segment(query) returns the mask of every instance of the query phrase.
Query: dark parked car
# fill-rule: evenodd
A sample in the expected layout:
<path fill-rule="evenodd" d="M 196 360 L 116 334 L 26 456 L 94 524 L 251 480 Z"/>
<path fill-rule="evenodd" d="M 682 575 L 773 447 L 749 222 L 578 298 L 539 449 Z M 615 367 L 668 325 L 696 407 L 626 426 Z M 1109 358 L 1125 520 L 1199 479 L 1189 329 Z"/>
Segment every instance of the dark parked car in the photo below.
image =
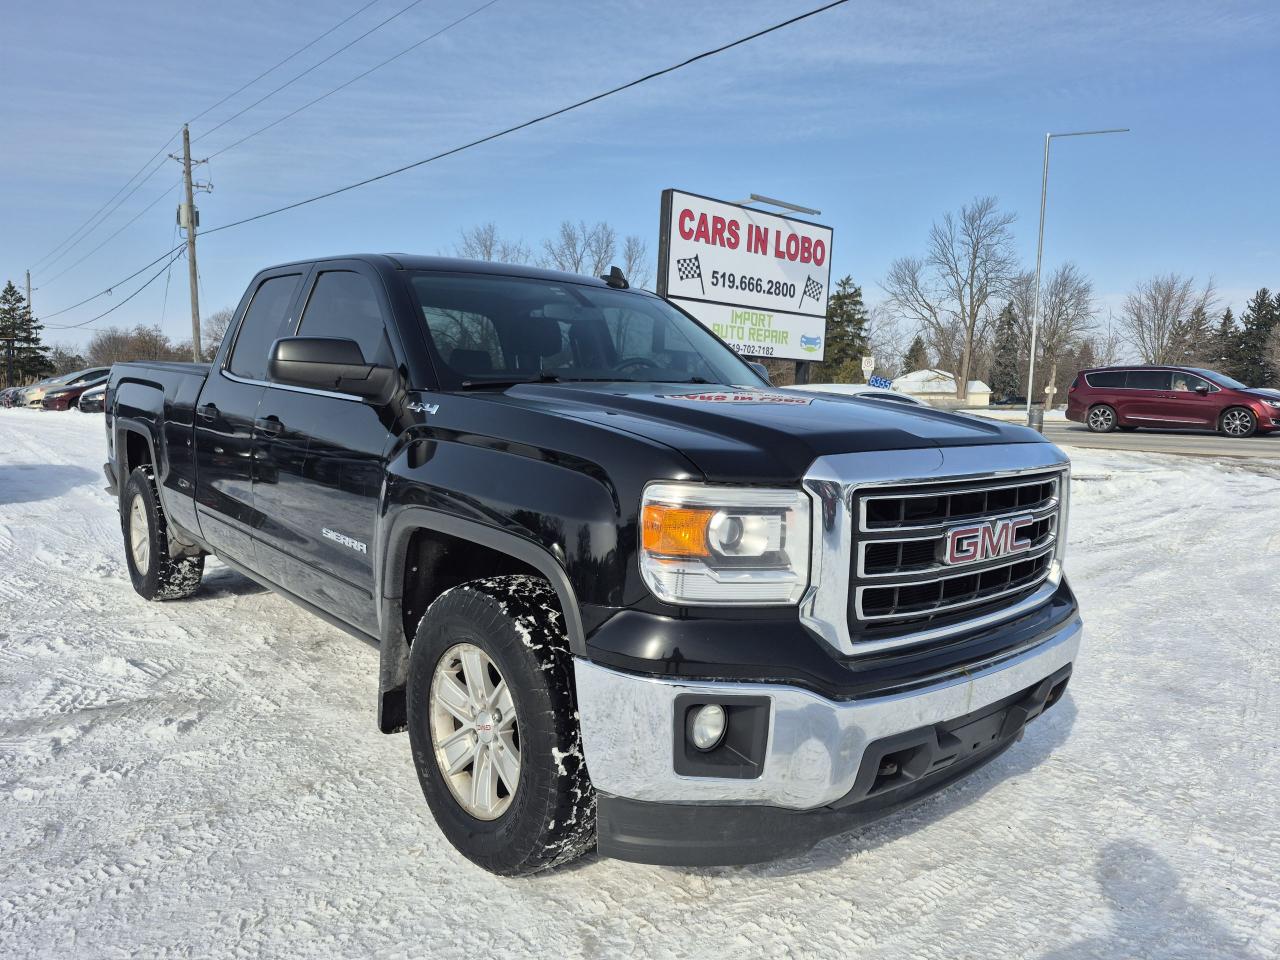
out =
<path fill-rule="evenodd" d="M 6 408 L 18 405 L 21 392 L 23 391 L 24 387 L 12 386 L 0 391 L 0 408 Z"/>
<path fill-rule="evenodd" d="M 104 382 L 96 386 L 89 388 L 82 393 L 77 405 L 80 411 L 86 413 L 96 413 L 103 412 L 105 408 L 106 383 Z"/>
<path fill-rule="evenodd" d="M 81 376 L 69 384 L 58 386 L 52 386 L 46 390 L 42 402 L 43 410 L 69 410 L 77 407 L 78 402 L 83 394 L 91 388 L 103 385 L 107 382 L 109 371 L 87 379 Z"/>
<path fill-rule="evenodd" d="M 1218 431 L 1227 436 L 1241 438 L 1280 429 L 1280 390 L 1250 388 L 1221 373 L 1201 368 L 1161 366 L 1133 366 L 1090 369 L 1078 373 L 1068 392 L 1067 418 L 1087 425 L 1094 433 L 1148 427 L 1169 429 L 1184 428 Z"/>
<path fill-rule="evenodd" d="M 676 865 L 742 864 L 793 853 L 909 804 L 995 759 L 1064 694 L 1084 629 L 1063 569 L 1070 463 L 1032 430 L 892 401 L 774 389 L 710 331 L 662 297 L 630 288 L 618 270 L 601 280 L 516 266 L 394 254 L 291 263 L 261 272 L 248 287 L 213 363 L 116 363 L 108 389 L 106 474 L 119 497 L 127 571 L 144 599 L 173 600 L 197 591 L 209 554 L 379 648 L 379 726 L 387 734 L 407 729 L 421 785 L 443 833 L 470 859 L 499 874 L 525 874 L 567 861 L 595 845 L 605 856 Z"/>

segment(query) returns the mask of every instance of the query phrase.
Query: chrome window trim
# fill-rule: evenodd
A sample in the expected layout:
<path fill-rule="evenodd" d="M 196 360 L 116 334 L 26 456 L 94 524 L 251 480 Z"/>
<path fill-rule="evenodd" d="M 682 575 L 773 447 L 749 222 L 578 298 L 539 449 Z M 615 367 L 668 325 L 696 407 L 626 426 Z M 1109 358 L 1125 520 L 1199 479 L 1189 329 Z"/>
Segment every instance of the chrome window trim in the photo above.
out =
<path fill-rule="evenodd" d="M 820 457 L 811 464 L 802 483 L 813 502 L 810 583 L 799 604 L 801 623 L 841 654 L 851 656 L 925 644 L 947 636 L 1015 618 L 1047 602 L 1061 582 L 1069 510 L 1070 462 L 1060 449 L 1048 442 L 1035 442 L 863 452 Z M 1050 471 L 1062 473 L 1057 499 L 1061 505 L 1055 535 L 1055 556 L 1047 579 L 1034 593 L 1012 605 L 963 622 L 870 641 L 853 642 L 848 623 L 855 521 L 853 506 L 860 491 L 873 486 L 905 487 L 943 482 L 997 481 Z"/>
<path fill-rule="evenodd" d="M 234 374 L 225 368 L 220 368 L 221 375 L 234 382 L 309 395 L 313 395 L 363 403 L 363 398 L 358 396 L 334 391 L 328 391 L 242 377 Z"/>

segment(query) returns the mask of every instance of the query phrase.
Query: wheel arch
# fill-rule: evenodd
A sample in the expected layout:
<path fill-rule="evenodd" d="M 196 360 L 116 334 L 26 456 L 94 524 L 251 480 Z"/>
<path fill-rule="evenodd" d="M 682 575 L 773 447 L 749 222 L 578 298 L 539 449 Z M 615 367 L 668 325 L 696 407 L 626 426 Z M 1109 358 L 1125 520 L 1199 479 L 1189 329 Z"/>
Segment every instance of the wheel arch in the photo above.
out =
<path fill-rule="evenodd" d="M 571 653 L 582 656 L 586 650 L 585 634 L 576 593 L 562 565 L 543 547 L 517 535 L 476 521 L 445 514 L 423 507 L 409 506 L 395 513 L 381 542 L 385 545 L 377 562 L 380 634 L 379 692 L 378 725 L 385 734 L 405 729 L 405 686 L 408 675 L 408 652 L 416 622 L 410 625 L 408 619 L 419 619 L 432 599 L 449 588 L 472 577 L 454 577 L 443 583 L 426 583 L 426 590 L 415 594 L 413 584 L 426 582 L 426 573 L 416 567 L 423 545 L 440 545 L 457 553 L 459 549 L 474 562 L 489 559 L 494 568 L 481 575 L 532 573 L 545 579 L 557 595 Z M 464 561 L 462 570 L 470 569 Z"/>

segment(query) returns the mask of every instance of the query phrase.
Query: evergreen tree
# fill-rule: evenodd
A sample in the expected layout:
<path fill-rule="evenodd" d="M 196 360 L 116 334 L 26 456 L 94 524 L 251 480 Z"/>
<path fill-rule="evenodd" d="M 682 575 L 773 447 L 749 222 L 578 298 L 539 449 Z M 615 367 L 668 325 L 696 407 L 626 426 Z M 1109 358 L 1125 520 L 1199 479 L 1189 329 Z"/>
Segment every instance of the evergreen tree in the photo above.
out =
<path fill-rule="evenodd" d="M 1020 340 L 1018 330 L 1018 316 L 1012 302 L 1006 304 L 996 319 L 993 343 L 993 356 L 990 385 L 993 397 L 1002 399 L 1020 394 L 1021 376 Z"/>
<path fill-rule="evenodd" d="M 868 315 L 860 286 L 854 283 L 850 275 L 840 279 L 830 297 L 826 321 L 824 358 L 815 371 L 812 381 L 847 383 L 861 380 L 861 358 L 868 353 L 866 333 Z"/>
<path fill-rule="evenodd" d="M 1229 376 L 1235 377 L 1239 374 L 1240 342 L 1240 330 L 1229 306 L 1223 314 L 1215 331 L 1212 342 L 1212 354 L 1210 367 Z"/>
<path fill-rule="evenodd" d="M 902 365 L 904 374 L 923 369 L 929 369 L 930 363 L 927 349 L 922 337 L 917 334 L 911 343 L 903 359 Z"/>
<path fill-rule="evenodd" d="M 1255 387 L 1271 386 L 1276 383 L 1280 371 L 1276 371 L 1267 360 L 1267 347 L 1271 332 L 1280 322 L 1280 307 L 1271 297 L 1269 290 L 1265 287 L 1260 289 L 1248 303 L 1242 317 L 1238 369 L 1232 374 L 1247 385 Z"/>
<path fill-rule="evenodd" d="M 42 344 L 40 336 L 42 326 L 33 317 L 25 299 L 10 280 L 0 292 L 0 361 L 7 386 L 22 383 L 45 376 L 54 369 L 48 354 L 48 348 Z"/>
<path fill-rule="evenodd" d="M 1209 320 L 1207 312 L 1203 304 L 1197 304 L 1178 332 L 1177 336 L 1180 343 L 1181 361 L 1190 364 L 1199 365 L 1210 361 L 1215 347 L 1215 331 Z"/>

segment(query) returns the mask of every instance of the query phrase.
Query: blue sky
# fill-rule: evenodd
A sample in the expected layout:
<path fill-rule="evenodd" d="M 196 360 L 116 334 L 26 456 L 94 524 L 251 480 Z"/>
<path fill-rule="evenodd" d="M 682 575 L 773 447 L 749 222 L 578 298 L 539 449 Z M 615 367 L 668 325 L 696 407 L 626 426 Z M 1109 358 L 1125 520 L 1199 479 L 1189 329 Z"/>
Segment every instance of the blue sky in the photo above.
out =
<path fill-rule="evenodd" d="M 1018 248 L 1033 263 L 1044 132 L 1129 125 L 1131 134 L 1055 142 L 1044 264 L 1073 259 L 1093 278 L 1103 318 L 1137 280 L 1167 270 L 1212 279 L 1237 313 L 1255 288 L 1280 285 L 1280 7 L 1273 3 L 1169 3 L 853 3 L 673 75 L 495 143 L 321 203 L 200 241 L 203 312 L 234 304 L 254 271 L 273 262 L 352 251 L 450 252 L 460 229 L 492 219 L 504 233 L 536 245 L 562 219 L 605 219 L 657 247 L 659 193 L 669 185 L 731 200 L 755 191 L 819 208 L 835 230 L 833 268 L 863 284 L 872 302 L 890 260 L 922 250 L 931 221 L 977 195 L 994 194 L 1015 213 Z M 503 0 L 360 82 L 198 169 L 216 188 L 198 200 L 204 227 L 216 226 L 414 160 L 647 72 L 816 5 L 816 0 L 557 3 Z M 208 5 L 47 1 L 7 8 L 0 109 L 6 147 L 0 153 L 0 278 L 22 283 L 22 272 L 82 223 L 186 120 L 360 7 L 365 0 L 230 0 Z M 205 139 L 204 131 L 410 2 L 379 0 L 334 34 L 192 126 L 194 156 L 205 157 L 481 4 L 482 0 L 424 0 L 387 26 Z M 82 264 L 57 276 L 178 181 L 171 162 L 72 251 L 33 273 L 37 314 L 47 314 L 97 292 L 172 246 L 177 188 Z M 79 331 L 48 330 L 52 342 L 84 343 L 95 326 L 159 322 L 176 339 L 190 331 L 184 266 L 177 263 L 165 298 L 164 277 L 106 319 Z M 146 274 L 107 296 L 47 322 L 86 321 L 131 291 Z"/>

